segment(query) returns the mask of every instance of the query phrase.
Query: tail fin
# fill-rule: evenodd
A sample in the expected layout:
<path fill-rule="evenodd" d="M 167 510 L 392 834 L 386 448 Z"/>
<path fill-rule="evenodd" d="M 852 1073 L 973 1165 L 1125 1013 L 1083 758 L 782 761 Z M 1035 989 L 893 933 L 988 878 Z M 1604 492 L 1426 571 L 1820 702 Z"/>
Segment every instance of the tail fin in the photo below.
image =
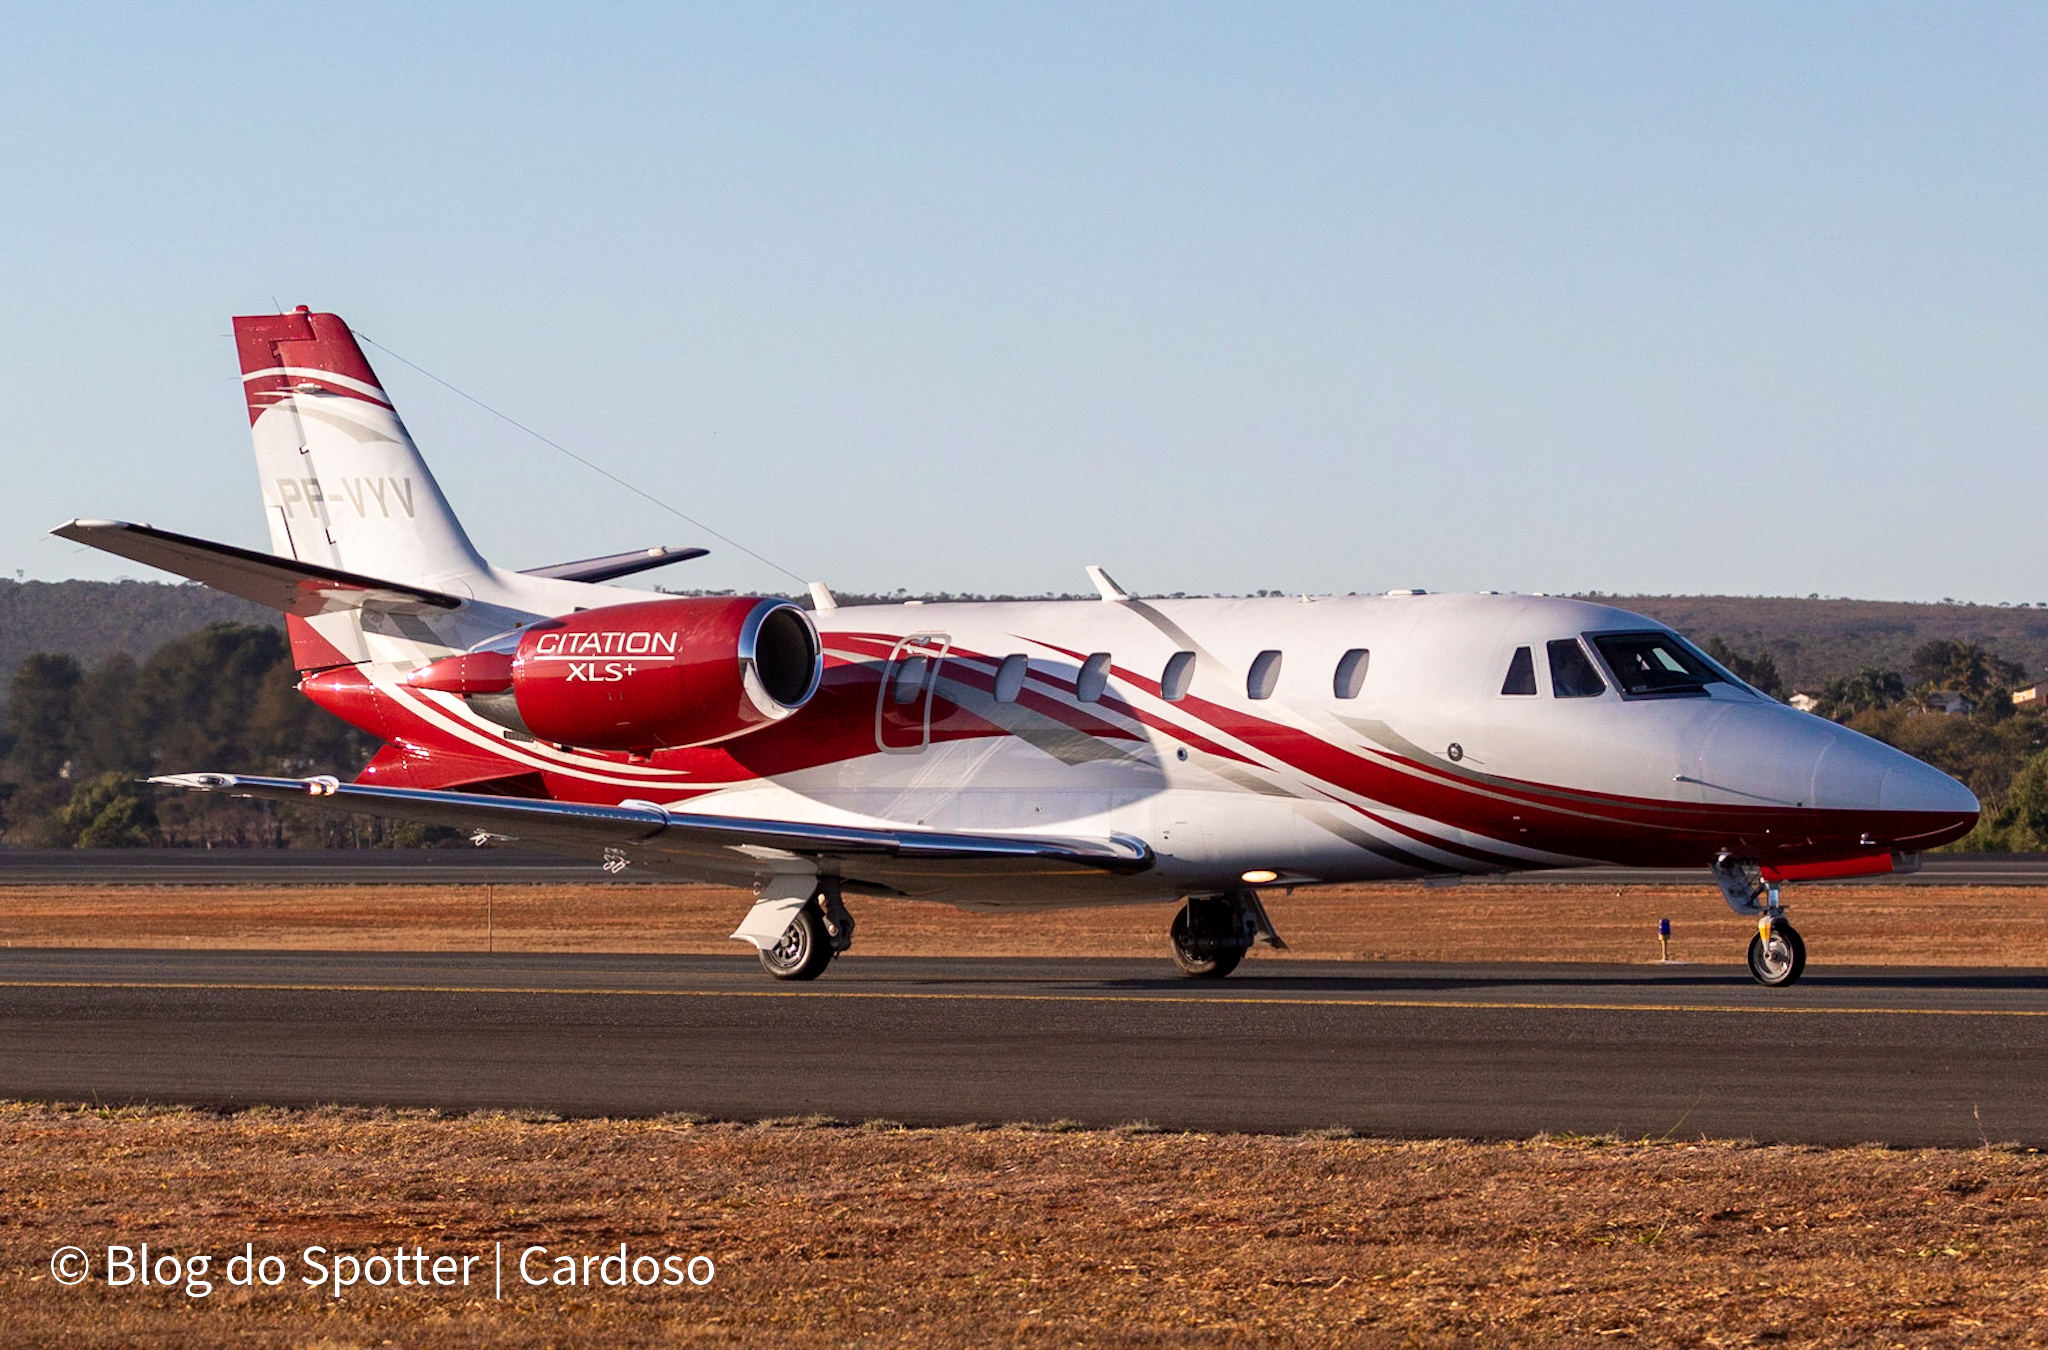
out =
<path fill-rule="evenodd" d="M 273 552 L 311 564 L 432 586 L 486 570 L 347 326 L 338 316 L 300 308 L 292 313 L 237 317 L 233 321 Z"/>

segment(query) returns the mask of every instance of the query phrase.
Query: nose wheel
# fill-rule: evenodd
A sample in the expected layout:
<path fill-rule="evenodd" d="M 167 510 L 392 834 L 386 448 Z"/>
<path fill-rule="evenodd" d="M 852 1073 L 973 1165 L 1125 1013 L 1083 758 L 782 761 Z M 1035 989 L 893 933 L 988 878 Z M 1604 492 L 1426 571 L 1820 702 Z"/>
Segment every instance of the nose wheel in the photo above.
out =
<path fill-rule="evenodd" d="M 1804 941 L 1786 917 L 1776 881 L 1765 881 L 1757 860 L 1740 858 L 1726 850 L 1717 857 L 1710 871 L 1730 908 L 1739 915 L 1757 920 L 1757 930 L 1748 944 L 1747 963 L 1753 978 L 1765 986 L 1776 988 L 1791 985 L 1802 976 L 1807 961 Z"/>
<path fill-rule="evenodd" d="M 1806 964 L 1805 944 L 1799 933 L 1782 917 L 1765 919 L 1750 940 L 1747 959 L 1751 974 L 1760 983 L 1769 987 L 1784 987 L 1800 979 Z"/>

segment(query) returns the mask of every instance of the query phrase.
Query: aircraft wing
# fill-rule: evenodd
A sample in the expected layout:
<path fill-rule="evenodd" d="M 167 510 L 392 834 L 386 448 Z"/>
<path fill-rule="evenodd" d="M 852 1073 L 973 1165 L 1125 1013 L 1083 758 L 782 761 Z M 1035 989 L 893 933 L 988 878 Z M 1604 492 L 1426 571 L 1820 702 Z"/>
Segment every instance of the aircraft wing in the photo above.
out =
<path fill-rule="evenodd" d="M 1155 860 L 1149 845 L 1123 835 L 1092 839 L 1011 836 L 827 825 L 671 811 L 647 801 L 614 806 L 342 783 L 333 778 L 287 779 L 215 773 L 188 773 L 151 778 L 155 784 L 262 799 L 299 802 L 459 828 L 566 853 L 601 857 L 691 879 L 745 884 L 777 870 L 777 861 L 829 862 L 843 878 L 910 893 L 920 880 L 976 875 L 1043 875 L 1129 874 L 1150 870 Z"/>
<path fill-rule="evenodd" d="M 218 590 L 302 618 L 363 607 L 366 603 L 397 611 L 429 609 L 452 610 L 462 607 L 462 599 L 440 592 L 374 578 L 132 523 L 100 520 L 74 520 L 53 530 L 52 534 L 197 581 Z"/>

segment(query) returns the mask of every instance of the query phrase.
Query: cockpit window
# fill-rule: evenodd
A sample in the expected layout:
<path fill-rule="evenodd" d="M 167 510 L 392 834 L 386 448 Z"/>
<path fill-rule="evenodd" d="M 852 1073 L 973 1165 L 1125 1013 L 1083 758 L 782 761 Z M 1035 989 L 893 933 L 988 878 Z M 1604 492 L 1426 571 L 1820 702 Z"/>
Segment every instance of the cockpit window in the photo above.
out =
<path fill-rule="evenodd" d="M 1671 634 L 1662 632 L 1592 634 L 1588 636 L 1627 697 L 1705 697 L 1708 685 L 1729 681 L 1712 665 Z"/>
<path fill-rule="evenodd" d="M 1531 647 L 1516 648 L 1501 690 L 1502 695 L 1534 695 L 1538 693 Z"/>
<path fill-rule="evenodd" d="M 1568 638 L 1551 641 L 1546 645 L 1554 697 L 1562 698 L 1591 697 L 1605 693 L 1606 685 L 1577 639 Z"/>

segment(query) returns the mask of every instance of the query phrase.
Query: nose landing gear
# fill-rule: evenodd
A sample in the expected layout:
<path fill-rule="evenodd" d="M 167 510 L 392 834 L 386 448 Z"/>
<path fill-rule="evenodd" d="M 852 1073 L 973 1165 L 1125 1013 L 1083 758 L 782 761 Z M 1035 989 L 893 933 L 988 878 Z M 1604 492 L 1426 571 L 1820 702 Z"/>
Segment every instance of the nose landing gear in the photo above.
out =
<path fill-rule="evenodd" d="M 1777 918 L 1767 912 L 1749 943 L 1747 961 L 1751 974 L 1760 983 L 1772 988 L 1793 984 L 1803 972 L 1806 958 L 1804 940 L 1782 915 L 1782 909 L 1777 907 Z"/>
<path fill-rule="evenodd" d="M 1786 917 L 1777 884 L 1764 882 L 1759 864 L 1723 852 L 1710 869 L 1729 906 L 1739 915 L 1758 918 L 1757 931 L 1750 941 L 1746 960 L 1751 974 L 1761 984 L 1774 988 L 1788 986 L 1800 979 L 1807 961 L 1804 941 Z"/>

